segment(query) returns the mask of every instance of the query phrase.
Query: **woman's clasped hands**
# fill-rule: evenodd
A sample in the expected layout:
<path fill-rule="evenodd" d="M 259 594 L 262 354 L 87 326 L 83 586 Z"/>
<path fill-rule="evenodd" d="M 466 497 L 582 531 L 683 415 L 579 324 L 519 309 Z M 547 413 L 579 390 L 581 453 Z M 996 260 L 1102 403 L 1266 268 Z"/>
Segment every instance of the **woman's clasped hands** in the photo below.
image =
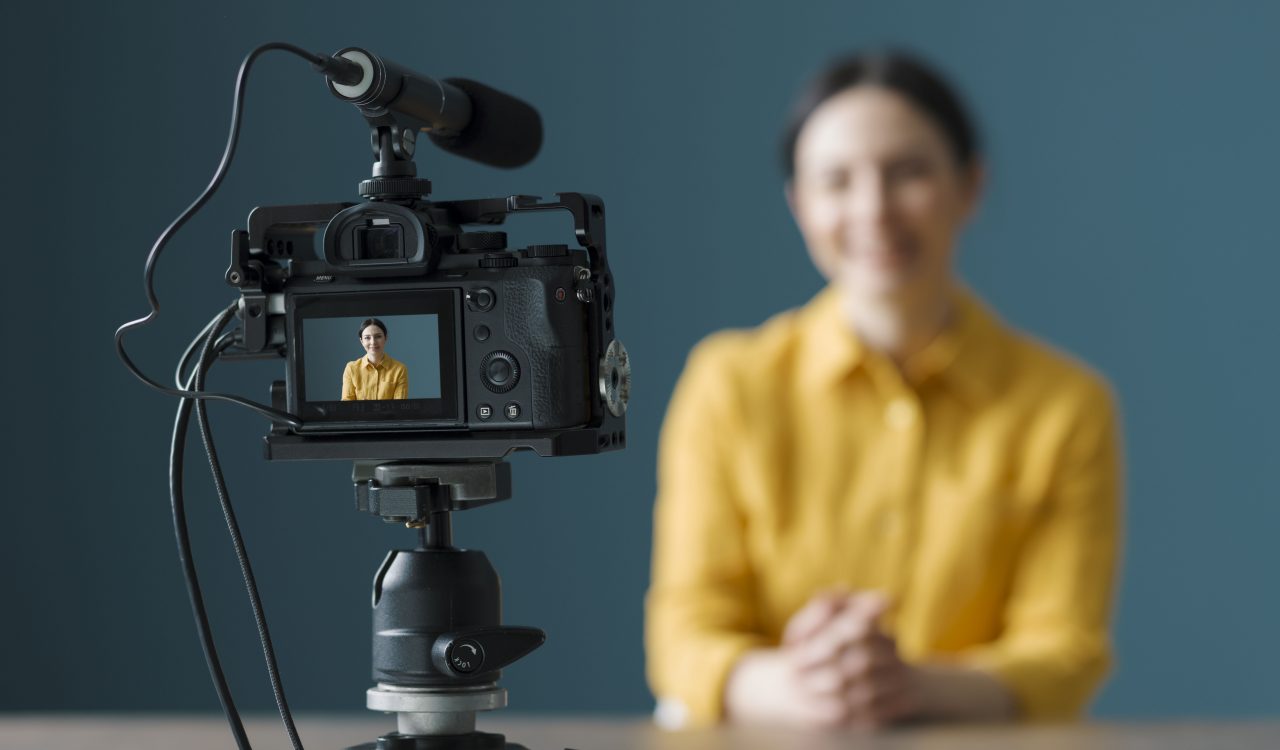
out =
<path fill-rule="evenodd" d="M 921 708 L 921 686 L 916 670 L 899 656 L 894 639 L 881 628 L 880 621 L 891 604 L 881 593 L 865 591 L 852 593 L 832 592 L 817 595 L 788 621 L 780 647 L 749 652 L 738 662 L 726 685 L 726 712 L 746 720 L 815 728 L 845 726 L 872 728 L 884 726 L 912 716 Z"/>

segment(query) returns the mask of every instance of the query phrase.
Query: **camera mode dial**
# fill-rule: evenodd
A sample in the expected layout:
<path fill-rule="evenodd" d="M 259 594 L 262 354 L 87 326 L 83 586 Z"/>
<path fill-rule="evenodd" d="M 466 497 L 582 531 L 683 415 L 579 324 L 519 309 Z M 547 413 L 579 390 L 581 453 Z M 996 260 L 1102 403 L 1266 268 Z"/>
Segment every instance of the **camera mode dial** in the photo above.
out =
<path fill-rule="evenodd" d="M 479 264 L 481 268 L 506 268 L 518 266 L 518 257 L 512 253 L 489 253 L 480 259 Z"/>
<path fill-rule="evenodd" d="M 531 245 L 524 249 L 523 254 L 525 257 L 536 258 L 561 257 L 569 254 L 569 249 L 567 245 L 561 244 L 542 244 L 540 245 Z"/>
<path fill-rule="evenodd" d="M 519 364 L 514 356 L 508 352 L 499 350 L 487 354 L 481 361 L 481 377 L 486 388 L 495 393 L 504 393 L 512 390 L 519 381 L 520 373 Z"/>

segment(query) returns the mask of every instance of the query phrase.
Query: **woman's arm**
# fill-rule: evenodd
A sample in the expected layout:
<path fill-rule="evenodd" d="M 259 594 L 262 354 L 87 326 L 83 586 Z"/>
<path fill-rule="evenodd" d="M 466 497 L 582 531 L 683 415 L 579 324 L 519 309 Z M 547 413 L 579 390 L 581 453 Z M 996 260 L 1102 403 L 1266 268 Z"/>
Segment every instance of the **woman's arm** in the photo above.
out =
<path fill-rule="evenodd" d="M 342 384 L 341 400 L 356 400 L 356 393 L 355 389 L 353 368 L 350 362 L 344 368 Z"/>
<path fill-rule="evenodd" d="M 396 384 L 392 398 L 395 399 L 407 399 L 408 383 L 407 367 L 401 363 L 399 367 L 399 377 Z"/>
<path fill-rule="evenodd" d="M 988 674 L 1006 685 L 1015 697 L 1019 716 L 1030 719 L 1063 719 L 1078 716 L 1109 667 L 1109 622 L 1120 537 L 1120 516 L 1122 476 L 1119 429 L 1114 401 L 1103 383 L 1090 381 L 1091 385 L 1076 405 L 1072 426 L 1057 459 L 1046 503 L 1023 544 L 1004 612 L 1004 631 L 996 642 L 959 655 L 955 662 L 936 666 L 941 671 L 935 682 L 947 685 L 946 670 L 965 668 Z"/>
<path fill-rule="evenodd" d="M 742 654 L 767 642 L 759 633 L 753 601 L 754 579 L 744 540 L 744 520 L 735 501 L 728 441 L 743 428 L 730 405 L 723 348 L 714 338 L 695 348 L 673 396 L 660 437 L 658 491 L 655 509 L 651 588 L 647 594 L 645 635 L 648 679 L 659 702 L 659 716 L 685 727 L 716 723 L 723 714 L 723 692 L 728 674 Z"/>

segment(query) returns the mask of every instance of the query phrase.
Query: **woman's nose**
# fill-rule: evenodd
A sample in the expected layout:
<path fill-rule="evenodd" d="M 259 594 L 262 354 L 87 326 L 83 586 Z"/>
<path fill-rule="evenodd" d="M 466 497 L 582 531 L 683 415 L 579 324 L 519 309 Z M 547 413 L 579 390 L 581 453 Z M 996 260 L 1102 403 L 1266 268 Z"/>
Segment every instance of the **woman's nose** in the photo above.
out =
<path fill-rule="evenodd" d="M 849 195 L 849 202 L 847 207 L 853 217 L 862 220 L 876 221 L 881 219 L 888 213 L 890 198 L 888 192 L 888 185 L 884 175 L 879 173 L 865 176 L 854 185 Z"/>

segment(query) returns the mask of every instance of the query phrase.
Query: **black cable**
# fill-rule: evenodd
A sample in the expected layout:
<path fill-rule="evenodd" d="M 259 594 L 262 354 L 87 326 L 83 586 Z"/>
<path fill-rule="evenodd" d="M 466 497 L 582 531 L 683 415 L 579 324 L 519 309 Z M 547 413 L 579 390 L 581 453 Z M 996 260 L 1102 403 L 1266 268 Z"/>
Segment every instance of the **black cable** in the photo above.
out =
<path fill-rule="evenodd" d="M 193 354 L 200 348 L 209 332 L 220 319 L 220 315 L 214 317 L 192 340 L 182 354 L 175 369 L 175 384 L 178 389 L 188 390 L 195 372 L 189 373 L 185 372 Z M 234 311 L 238 306 L 238 302 L 232 302 L 227 309 Z"/>
<path fill-rule="evenodd" d="M 187 525 L 183 488 L 186 438 L 193 404 L 223 511 L 250 598 L 276 702 L 293 748 L 303 750 L 284 693 L 272 644 L 256 584 L 221 471 L 207 418 L 205 399 L 214 399 L 240 404 L 274 420 L 301 427 L 301 420 L 296 416 L 232 394 L 203 392 L 204 379 L 216 355 L 235 343 L 234 331 L 219 335 L 236 310 L 235 302 L 226 308 L 200 332 L 180 357 L 175 373 L 175 388 L 166 387 L 145 375 L 132 361 L 124 348 L 124 336 L 130 330 L 149 324 L 159 313 L 159 301 L 154 288 L 154 274 L 159 255 L 175 234 L 209 201 L 226 176 L 238 142 L 248 73 L 255 59 L 269 50 L 287 51 L 306 59 L 315 69 L 330 75 L 352 75 L 351 64 L 283 43 L 268 43 L 253 50 L 242 62 L 236 80 L 230 130 L 222 158 L 211 181 L 197 199 L 162 232 L 148 254 L 144 267 L 144 286 L 150 309 L 144 317 L 125 323 L 116 330 L 114 340 L 118 356 L 130 372 L 150 388 L 181 398 L 175 419 L 170 455 L 170 490 L 175 536 L 193 613 L 207 666 L 239 750 L 252 750 L 218 657 L 194 562 Z M 204 339 L 196 366 L 184 382 L 183 373 L 198 342 Z"/>
<path fill-rule="evenodd" d="M 274 42 L 259 46 L 248 54 L 242 63 L 236 81 L 230 131 L 222 159 L 211 181 L 197 199 L 162 232 L 148 254 L 144 268 L 144 286 L 150 309 L 144 317 L 125 323 L 117 329 L 114 337 L 117 354 L 129 371 L 146 385 L 163 393 L 184 398 L 223 400 L 239 404 L 277 421 L 284 422 L 296 427 L 301 425 L 301 420 L 296 416 L 233 394 L 215 393 L 198 393 L 182 388 L 169 388 L 152 379 L 140 371 L 127 354 L 124 347 L 124 335 L 130 330 L 149 324 L 158 314 L 160 308 L 154 285 L 154 272 L 159 255 L 170 240 L 209 200 L 223 181 L 233 158 L 239 137 L 244 97 L 248 74 L 253 62 L 263 53 L 273 50 L 287 51 L 302 57 L 319 70 L 328 63 L 329 57 L 317 55 L 287 43 Z"/>
<path fill-rule="evenodd" d="M 185 448 L 191 410 L 196 400 L 185 398 L 180 401 L 175 420 L 170 453 L 170 492 L 175 536 L 193 613 L 204 656 L 218 696 L 239 750 L 252 750 L 235 704 L 219 660 L 193 558 L 187 526 L 183 488 Z M 198 368 L 207 367 L 216 332 L 222 326 L 212 324 L 206 328 L 209 332 L 205 339 Z M 225 321 L 231 313 L 227 309 L 215 321 Z M 187 386 L 195 383 L 194 372 Z"/>
<path fill-rule="evenodd" d="M 285 696 L 274 649 L 257 585 L 233 508 L 231 504 L 207 417 L 207 404 L 203 401 L 197 401 L 195 406 L 198 424 L 222 510 L 249 597 L 276 704 L 286 731 L 294 750 L 302 750 L 302 745 Z M 194 391 L 202 391 L 208 367 L 203 358 L 194 373 Z M 229 316 L 229 310 L 223 312 L 223 321 Z M 212 330 L 220 330 L 220 324 Z"/>

